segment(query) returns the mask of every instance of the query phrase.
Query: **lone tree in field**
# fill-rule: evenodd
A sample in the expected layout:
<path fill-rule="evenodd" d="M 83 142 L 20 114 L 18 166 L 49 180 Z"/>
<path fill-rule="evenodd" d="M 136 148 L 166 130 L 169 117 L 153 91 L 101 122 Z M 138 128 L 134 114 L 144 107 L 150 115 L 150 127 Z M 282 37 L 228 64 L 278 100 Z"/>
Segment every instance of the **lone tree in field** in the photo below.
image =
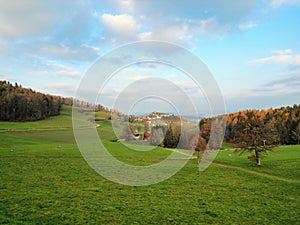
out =
<path fill-rule="evenodd" d="M 272 150 L 279 141 L 278 133 L 276 127 L 275 121 L 271 120 L 267 121 L 254 111 L 247 111 L 245 117 L 245 121 L 242 123 L 240 123 L 240 128 L 241 132 L 238 139 L 236 141 L 239 148 L 240 154 L 247 152 L 253 153 L 247 158 L 254 162 L 259 166 L 261 165 L 261 158 L 262 154 L 266 154 L 268 150 Z"/>
<path fill-rule="evenodd" d="M 194 147 L 194 151 L 197 153 L 197 160 L 199 164 L 201 159 L 200 154 L 200 152 L 204 152 L 206 148 L 206 146 L 207 144 L 205 139 L 200 135 L 195 135 L 191 142 L 192 144 L 196 143 L 195 147 L 194 145 L 191 147 Z"/>

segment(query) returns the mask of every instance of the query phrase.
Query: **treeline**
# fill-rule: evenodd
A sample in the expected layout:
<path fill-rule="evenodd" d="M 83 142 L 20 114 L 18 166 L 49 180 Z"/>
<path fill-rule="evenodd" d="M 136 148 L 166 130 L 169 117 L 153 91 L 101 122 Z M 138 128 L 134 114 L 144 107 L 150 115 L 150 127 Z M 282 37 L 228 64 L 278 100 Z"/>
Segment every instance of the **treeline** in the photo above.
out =
<path fill-rule="evenodd" d="M 99 104 L 94 104 L 72 98 L 64 98 L 59 96 L 55 96 L 37 92 L 29 88 L 24 88 L 16 83 L 15 84 L 5 81 L 0 81 L 0 121 L 34 121 L 44 119 L 50 116 L 55 116 L 60 114 L 61 105 L 63 104 L 71 106 L 75 106 L 84 111 L 103 111 L 107 112 L 109 109 Z"/>
<path fill-rule="evenodd" d="M 246 144 L 247 140 L 252 139 L 258 140 L 262 143 L 258 143 L 258 145 L 271 145 L 282 144 L 286 145 L 293 144 L 300 144 L 300 105 L 295 105 L 292 107 L 288 106 L 277 109 L 257 110 L 246 110 L 226 115 L 226 130 L 224 140 L 226 142 L 235 144 L 237 146 L 241 146 Z M 210 132 L 211 120 L 209 117 L 200 121 L 201 137 L 208 141 Z"/>
<path fill-rule="evenodd" d="M 16 83 L 14 85 L 9 82 L 4 81 L 0 81 L 0 121 L 32 121 L 44 119 L 47 117 L 52 116 L 59 115 L 61 106 L 61 97 L 49 95 L 34 91 L 31 89 L 24 88 Z"/>
<path fill-rule="evenodd" d="M 213 150 L 220 149 L 222 142 L 233 143 L 235 147 L 243 149 L 255 149 L 271 147 L 277 145 L 300 144 L 300 105 L 295 105 L 292 107 L 289 106 L 276 109 L 258 110 L 245 110 L 226 115 L 222 115 L 211 118 L 205 118 L 195 125 L 190 121 L 164 121 L 164 125 L 151 126 L 151 137 L 147 140 L 150 145 L 171 148 L 179 148 L 200 151 L 207 149 Z M 133 140 L 132 126 L 123 132 L 125 140 Z M 226 122 L 226 126 L 224 140 L 222 139 Z M 214 124 L 214 133 L 212 138 L 212 124 Z"/>
<path fill-rule="evenodd" d="M 61 103 L 66 105 L 78 107 L 83 113 L 83 111 L 87 111 L 100 112 L 98 111 L 105 112 L 110 112 L 111 110 L 107 107 L 104 106 L 100 104 L 95 104 L 80 100 L 70 97 L 68 98 L 63 98 L 61 99 Z"/>

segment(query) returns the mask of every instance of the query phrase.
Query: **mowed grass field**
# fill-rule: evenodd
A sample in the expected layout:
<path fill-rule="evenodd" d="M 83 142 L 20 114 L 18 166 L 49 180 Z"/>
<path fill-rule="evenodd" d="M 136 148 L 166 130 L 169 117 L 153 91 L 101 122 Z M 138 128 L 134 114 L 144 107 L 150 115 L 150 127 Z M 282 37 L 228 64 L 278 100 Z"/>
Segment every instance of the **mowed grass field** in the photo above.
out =
<path fill-rule="evenodd" d="M 205 172 L 199 172 L 196 159 L 191 159 L 184 168 L 171 178 L 155 185 L 140 187 L 126 186 L 108 181 L 91 169 L 81 155 L 73 136 L 71 120 L 71 107 L 64 107 L 61 116 L 55 117 L 42 121 L 26 123 L 0 123 L 0 224 L 300 224 L 300 146 L 284 146 L 276 148 L 267 157 L 262 160 L 263 166 L 258 168 L 254 166 L 247 160 L 247 155 L 239 156 L 227 146 L 229 150 L 220 151 L 214 163 Z M 169 150 L 160 148 L 147 152 L 133 151 L 116 142 L 111 142 L 115 137 L 109 121 L 100 121 L 97 129 L 104 144 L 118 159 L 131 164 L 147 165 L 162 160 L 170 154 Z"/>

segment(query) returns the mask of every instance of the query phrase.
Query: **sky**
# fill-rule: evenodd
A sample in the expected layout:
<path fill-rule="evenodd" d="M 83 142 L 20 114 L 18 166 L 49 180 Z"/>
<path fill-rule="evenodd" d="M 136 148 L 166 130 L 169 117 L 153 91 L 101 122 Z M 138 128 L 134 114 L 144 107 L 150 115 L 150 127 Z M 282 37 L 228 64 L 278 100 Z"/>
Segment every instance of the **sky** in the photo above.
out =
<path fill-rule="evenodd" d="M 208 1 L 190 0 L 105 0 L 101 1 L 81 0 L 50 1 L 30 0 L 0 0 L 0 79 L 18 83 L 38 91 L 68 97 L 74 97 L 80 84 L 88 71 L 102 57 L 120 46 L 133 42 L 154 40 L 172 43 L 185 48 L 200 59 L 209 69 L 222 93 L 227 113 L 245 109 L 264 109 L 299 104 L 300 94 L 300 0 L 226 1 L 212 0 Z M 186 74 L 173 67 L 156 63 L 145 63 L 141 65 L 132 65 L 117 72 L 106 83 L 98 97 L 98 102 L 112 108 L 121 92 L 128 90 L 128 86 L 150 77 L 165 79 L 180 87 L 192 100 L 201 114 L 207 114 L 208 104 L 204 94 Z M 144 104 L 134 103 L 130 110 L 141 113 L 155 109 L 163 111 L 172 111 L 175 107 L 158 97 L 157 99 L 145 99 Z M 146 85 L 160 92 L 166 89 L 162 84 Z M 174 92 L 175 99 L 180 99 L 183 105 L 185 94 Z M 114 63 L 122 64 L 121 60 L 116 57 L 110 59 Z M 134 95 L 140 95 L 142 88 L 136 88 Z"/>

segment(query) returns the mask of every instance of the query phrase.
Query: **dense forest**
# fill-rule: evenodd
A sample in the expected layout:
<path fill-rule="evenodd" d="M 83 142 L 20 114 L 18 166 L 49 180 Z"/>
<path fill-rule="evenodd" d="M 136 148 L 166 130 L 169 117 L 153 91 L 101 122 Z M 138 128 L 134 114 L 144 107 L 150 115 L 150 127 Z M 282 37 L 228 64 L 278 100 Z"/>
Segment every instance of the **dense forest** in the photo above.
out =
<path fill-rule="evenodd" d="M 227 125 L 224 140 L 226 142 L 233 143 L 237 146 L 244 145 L 248 138 L 256 139 L 263 143 L 257 143 L 262 145 L 293 144 L 300 144 L 300 105 L 295 105 L 292 107 L 289 106 L 276 109 L 258 110 L 246 110 L 226 115 Z M 201 137 L 207 141 L 209 139 L 209 135 L 211 123 L 211 118 L 207 118 L 200 121 Z"/>
<path fill-rule="evenodd" d="M 59 115 L 61 106 L 61 97 L 49 95 L 34 91 L 31 89 L 24 88 L 16 83 L 14 85 L 9 82 L 4 81 L 0 81 L 0 121 L 32 121 L 44 119 L 47 117 L 52 116 Z"/>
<path fill-rule="evenodd" d="M 63 104 L 73 106 L 73 105 L 79 108 L 83 111 L 103 111 L 107 112 L 109 109 L 99 104 L 94 104 L 72 98 L 65 98 L 63 97 L 50 95 L 34 91 L 33 89 L 24 88 L 16 83 L 13 85 L 12 83 L 5 81 L 0 81 L 0 121 L 34 121 L 44 119 L 50 116 L 55 116 L 60 114 L 61 105 Z"/>

